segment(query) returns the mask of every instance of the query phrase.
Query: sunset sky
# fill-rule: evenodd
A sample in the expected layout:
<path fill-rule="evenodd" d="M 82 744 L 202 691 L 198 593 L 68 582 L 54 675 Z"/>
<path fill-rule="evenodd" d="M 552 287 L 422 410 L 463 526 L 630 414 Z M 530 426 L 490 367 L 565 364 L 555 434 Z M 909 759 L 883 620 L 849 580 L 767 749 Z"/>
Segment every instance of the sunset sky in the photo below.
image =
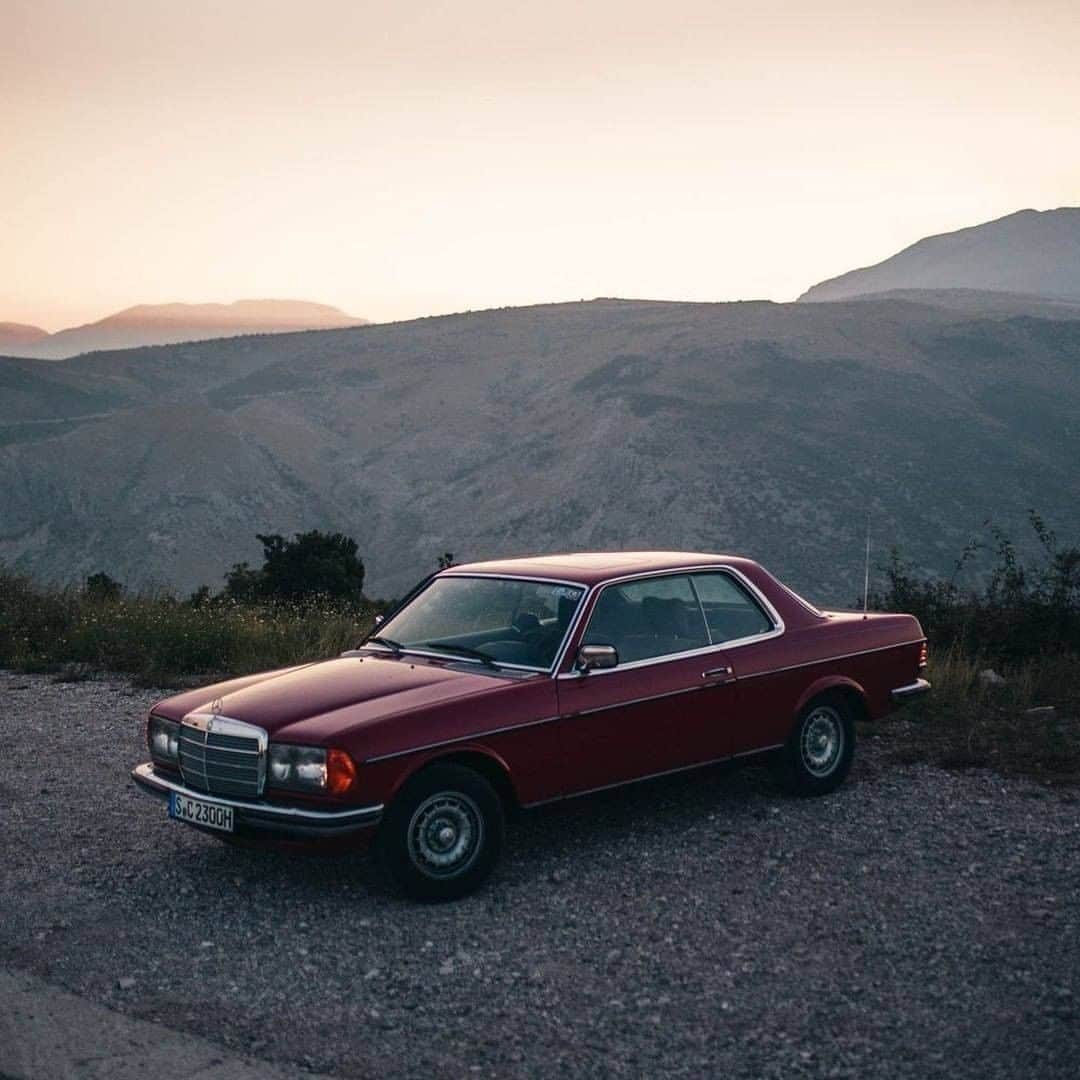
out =
<path fill-rule="evenodd" d="M 239 0 L 0 0 L 0 319 L 59 329 L 136 303 L 288 296 L 327 302 L 379 321 L 493 306 L 608 296 L 709 300 L 794 297 L 815 281 L 881 259 L 916 239 L 1020 210 L 1080 204 L 1080 24 L 1076 0 L 912 0 L 904 4 L 841 0 L 830 3 L 459 0 L 454 4 L 320 0 L 292 3 Z"/>

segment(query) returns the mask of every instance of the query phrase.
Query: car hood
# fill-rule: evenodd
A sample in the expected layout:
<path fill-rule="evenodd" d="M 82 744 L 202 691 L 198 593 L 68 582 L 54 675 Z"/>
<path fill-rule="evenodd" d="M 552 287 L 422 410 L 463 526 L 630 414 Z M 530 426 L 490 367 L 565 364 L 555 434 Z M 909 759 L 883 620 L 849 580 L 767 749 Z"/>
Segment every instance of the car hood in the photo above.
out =
<path fill-rule="evenodd" d="M 305 666 L 267 674 L 255 680 L 240 680 L 182 694 L 155 707 L 155 711 L 178 719 L 191 712 L 210 712 L 260 726 L 274 736 L 292 741 L 322 742 L 366 722 L 407 711 L 423 710 L 462 698 L 495 691 L 507 686 L 512 680 L 468 670 L 457 664 L 410 657 L 397 658 L 372 654 L 346 656 Z"/>

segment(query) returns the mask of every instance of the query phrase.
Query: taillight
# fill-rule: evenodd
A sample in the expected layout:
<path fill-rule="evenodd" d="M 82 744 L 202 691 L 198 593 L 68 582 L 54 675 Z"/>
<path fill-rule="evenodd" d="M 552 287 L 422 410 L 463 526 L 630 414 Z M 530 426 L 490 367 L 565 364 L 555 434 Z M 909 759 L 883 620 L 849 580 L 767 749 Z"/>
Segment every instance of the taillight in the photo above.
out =
<path fill-rule="evenodd" d="M 920 670 L 926 667 L 928 662 L 928 643 L 923 641 L 920 648 L 918 667 Z"/>

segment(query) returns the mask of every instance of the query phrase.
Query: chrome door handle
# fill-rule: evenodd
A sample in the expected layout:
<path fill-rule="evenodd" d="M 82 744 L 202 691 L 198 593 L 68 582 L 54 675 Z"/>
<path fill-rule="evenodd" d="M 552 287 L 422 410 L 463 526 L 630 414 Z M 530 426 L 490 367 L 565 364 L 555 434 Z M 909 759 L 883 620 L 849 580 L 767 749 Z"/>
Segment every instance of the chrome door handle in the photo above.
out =
<path fill-rule="evenodd" d="M 723 666 L 712 669 L 703 672 L 701 677 L 705 679 L 724 676 L 732 676 L 732 670 L 730 666 Z"/>

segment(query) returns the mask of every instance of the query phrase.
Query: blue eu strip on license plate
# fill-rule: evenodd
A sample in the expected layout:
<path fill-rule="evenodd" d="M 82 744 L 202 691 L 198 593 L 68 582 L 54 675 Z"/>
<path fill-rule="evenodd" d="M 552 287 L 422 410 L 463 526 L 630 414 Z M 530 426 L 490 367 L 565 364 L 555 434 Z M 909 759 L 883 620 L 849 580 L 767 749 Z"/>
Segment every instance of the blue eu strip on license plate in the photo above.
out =
<path fill-rule="evenodd" d="M 232 807 L 197 799 L 177 792 L 171 792 L 169 799 L 169 816 L 175 820 L 205 828 L 226 832 L 234 832 L 234 811 Z"/>

